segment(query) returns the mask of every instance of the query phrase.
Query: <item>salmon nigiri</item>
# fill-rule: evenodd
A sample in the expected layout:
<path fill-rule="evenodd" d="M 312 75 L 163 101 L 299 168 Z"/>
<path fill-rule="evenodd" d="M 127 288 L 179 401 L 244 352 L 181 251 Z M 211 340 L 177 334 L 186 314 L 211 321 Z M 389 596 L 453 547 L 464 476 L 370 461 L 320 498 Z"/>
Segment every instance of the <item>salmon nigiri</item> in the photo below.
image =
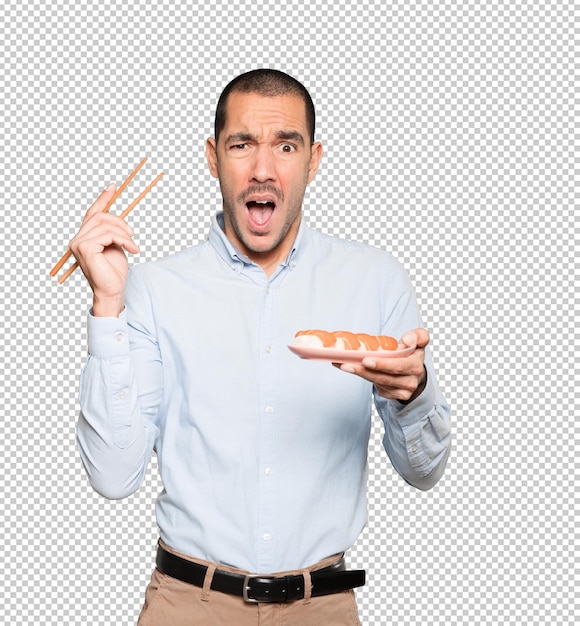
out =
<path fill-rule="evenodd" d="M 308 347 L 321 347 L 330 348 L 334 347 L 336 340 L 333 334 L 327 331 L 313 329 L 315 330 L 305 330 L 299 331 L 295 334 L 296 344 Z"/>
<path fill-rule="evenodd" d="M 398 342 L 395 338 L 385 335 L 377 336 L 364 333 L 354 333 L 347 331 L 327 331 L 315 329 L 311 330 L 304 330 L 298 331 L 295 335 L 295 344 L 298 345 L 311 348 L 331 348 L 343 350 L 362 350 L 366 351 L 389 350 L 396 350 L 398 346 Z"/>

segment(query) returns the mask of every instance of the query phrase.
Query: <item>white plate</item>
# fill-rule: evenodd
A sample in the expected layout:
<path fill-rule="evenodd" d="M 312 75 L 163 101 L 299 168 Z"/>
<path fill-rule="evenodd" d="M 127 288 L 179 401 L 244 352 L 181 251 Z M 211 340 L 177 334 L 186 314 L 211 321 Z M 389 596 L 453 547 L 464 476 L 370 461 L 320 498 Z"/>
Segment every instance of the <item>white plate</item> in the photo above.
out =
<path fill-rule="evenodd" d="M 365 357 L 386 358 L 399 358 L 407 356 L 411 354 L 415 351 L 416 347 L 403 347 L 396 350 L 391 350 L 387 351 L 383 350 L 370 351 L 354 350 L 344 350 L 329 348 L 323 348 L 309 347 L 294 345 L 288 345 L 289 349 L 301 358 L 311 360 L 319 360 L 340 363 L 360 363 Z"/>

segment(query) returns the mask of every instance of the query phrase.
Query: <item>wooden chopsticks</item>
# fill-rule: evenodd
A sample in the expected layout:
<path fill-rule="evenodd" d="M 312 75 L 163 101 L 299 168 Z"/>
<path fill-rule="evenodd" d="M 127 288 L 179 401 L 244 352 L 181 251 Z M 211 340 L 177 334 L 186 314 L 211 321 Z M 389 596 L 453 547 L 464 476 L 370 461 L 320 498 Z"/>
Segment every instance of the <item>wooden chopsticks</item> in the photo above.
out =
<path fill-rule="evenodd" d="M 128 177 L 121 185 L 107 204 L 102 212 L 108 212 L 110 208 L 133 179 L 148 159 L 145 157 Z M 160 180 L 164 173 L 162 171 L 119 216 L 124 219 L 155 185 Z M 52 269 L 49 276 L 55 276 L 70 257 L 72 253 L 70 247 Z M 58 280 L 58 284 L 63 284 L 66 280 L 80 265 L 76 261 Z"/>

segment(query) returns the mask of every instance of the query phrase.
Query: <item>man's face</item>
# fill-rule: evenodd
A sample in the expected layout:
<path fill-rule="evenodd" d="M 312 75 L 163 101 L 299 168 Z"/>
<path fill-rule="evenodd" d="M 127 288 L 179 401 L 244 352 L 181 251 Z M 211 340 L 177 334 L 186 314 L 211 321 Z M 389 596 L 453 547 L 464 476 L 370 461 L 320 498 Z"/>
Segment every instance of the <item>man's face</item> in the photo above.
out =
<path fill-rule="evenodd" d="M 290 250 L 299 227 L 305 189 L 315 176 L 322 154 L 322 146 L 318 143 L 311 145 L 306 120 L 305 104 L 301 98 L 291 95 L 263 97 L 255 93 L 231 93 L 228 99 L 226 121 L 217 144 L 214 139 L 207 139 L 206 154 L 212 175 L 219 178 L 223 201 L 226 236 L 246 255 L 261 266 L 267 274 L 272 273 L 277 265 L 285 259 Z"/>

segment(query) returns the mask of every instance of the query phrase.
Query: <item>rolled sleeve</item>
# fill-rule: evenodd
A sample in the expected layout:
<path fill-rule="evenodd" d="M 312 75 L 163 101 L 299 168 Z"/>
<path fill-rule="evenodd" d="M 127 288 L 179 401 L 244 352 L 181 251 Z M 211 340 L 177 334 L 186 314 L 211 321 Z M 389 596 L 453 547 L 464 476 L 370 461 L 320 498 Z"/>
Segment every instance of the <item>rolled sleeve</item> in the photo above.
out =
<path fill-rule="evenodd" d="M 411 402 L 407 404 L 377 396 L 375 400 L 377 408 L 385 425 L 384 446 L 395 468 L 407 482 L 420 489 L 426 490 L 434 486 L 442 475 L 449 455 L 451 438 L 450 409 L 437 387 L 433 376 L 428 374 L 427 384 L 421 395 Z"/>
<path fill-rule="evenodd" d="M 81 373 L 79 392 L 81 410 L 77 426 L 77 445 L 84 465 L 92 485 L 101 494 L 114 499 L 125 497 L 136 490 L 142 482 L 153 444 L 154 432 L 142 416 L 139 406 L 135 370 L 132 364 L 127 318 L 124 311 L 119 318 L 107 317 L 94 317 L 89 310 L 88 319 L 88 345 L 89 357 Z"/>

